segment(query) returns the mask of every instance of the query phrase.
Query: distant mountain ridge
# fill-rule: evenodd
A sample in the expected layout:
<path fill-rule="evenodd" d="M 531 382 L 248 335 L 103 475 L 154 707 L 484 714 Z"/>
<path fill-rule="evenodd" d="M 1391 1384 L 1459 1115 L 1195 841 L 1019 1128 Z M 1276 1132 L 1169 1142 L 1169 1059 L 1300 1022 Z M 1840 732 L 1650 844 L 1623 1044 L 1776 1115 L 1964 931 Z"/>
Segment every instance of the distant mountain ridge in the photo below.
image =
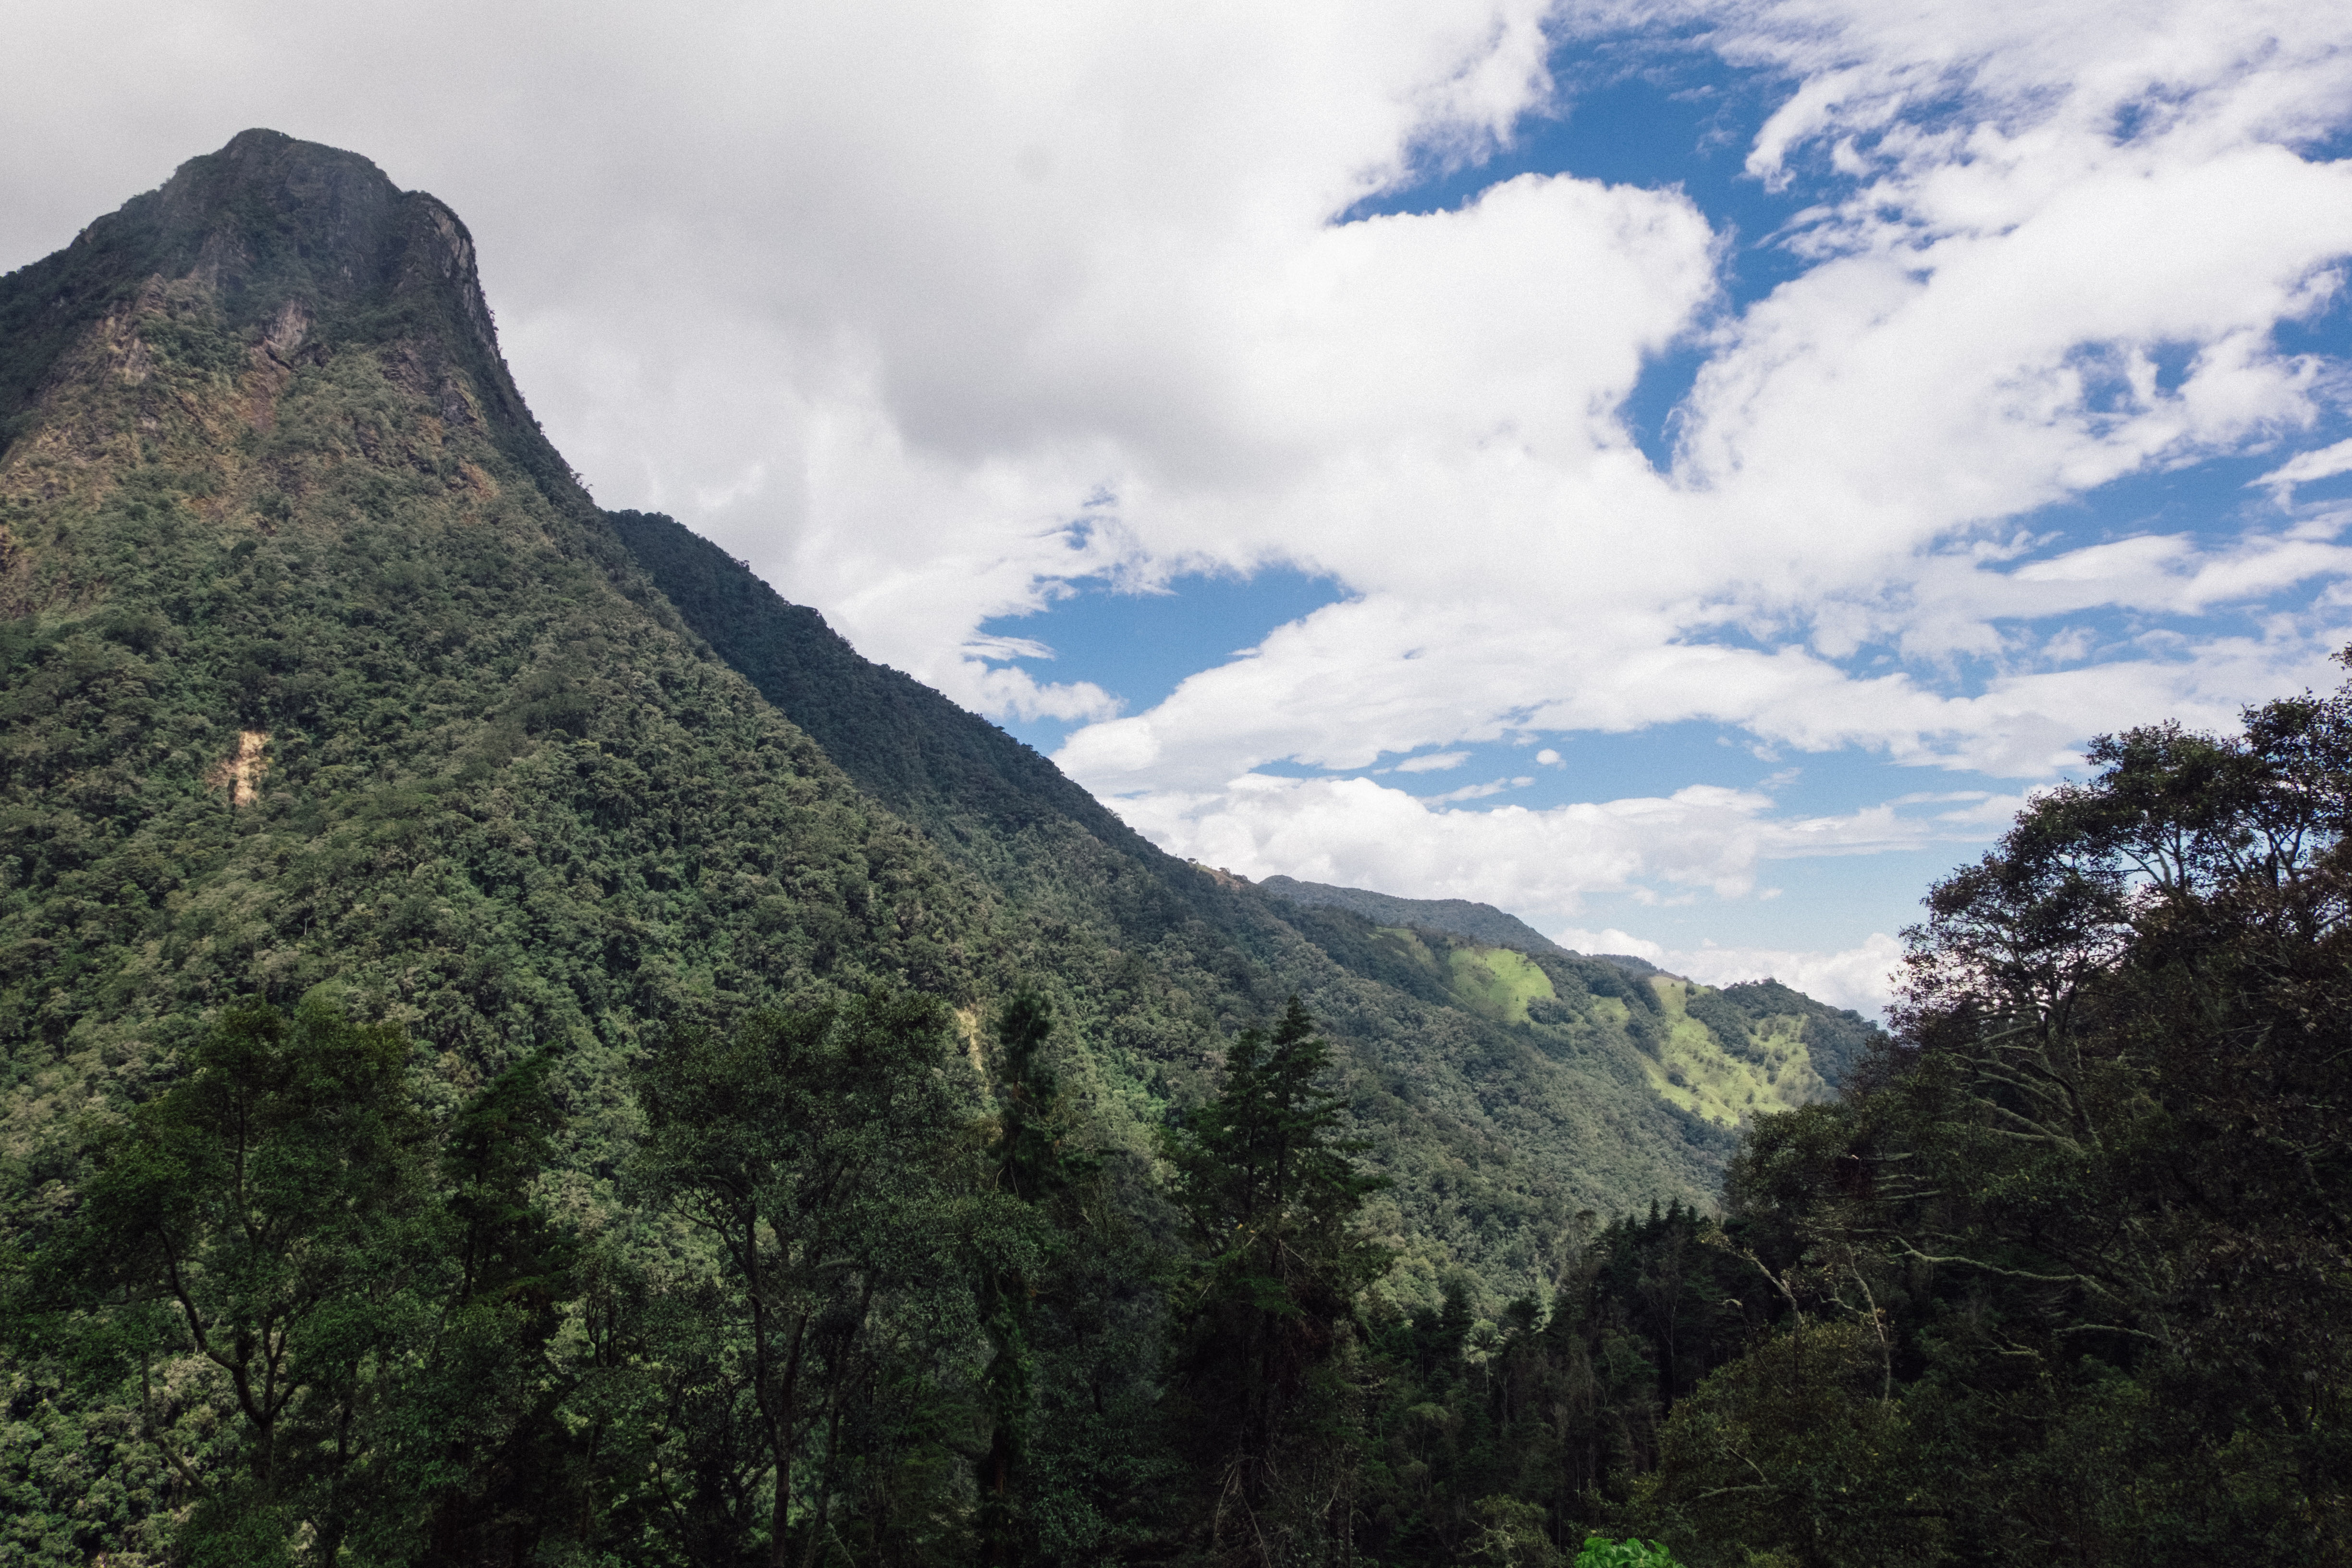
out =
<path fill-rule="evenodd" d="M 1255 885 L 1272 895 L 1297 904 L 1344 909 L 1382 923 L 1433 930 L 1523 952 L 1600 959 L 1640 975 L 1668 973 L 1649 961 L 1630 955 L 1575 952 L 1558 944 L 1517 918 L 1487 903 L 1457 899 L 1416 900 L 1360 889 L 1310 882 L 1278 875 L 1259 880 Z"/>

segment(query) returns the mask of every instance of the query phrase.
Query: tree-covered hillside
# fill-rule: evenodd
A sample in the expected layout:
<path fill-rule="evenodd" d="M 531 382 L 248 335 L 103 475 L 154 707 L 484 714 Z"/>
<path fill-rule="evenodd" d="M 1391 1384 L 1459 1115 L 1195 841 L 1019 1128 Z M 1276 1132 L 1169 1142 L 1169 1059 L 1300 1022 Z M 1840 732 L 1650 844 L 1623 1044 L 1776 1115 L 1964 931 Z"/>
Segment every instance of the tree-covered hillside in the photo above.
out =
<path fill-rule="evenodd" d="M 0 521 L 7 529 L 5 895 L 0 1001 L 16 1149 L 39 1142 L 61 1110 L 138 1097 L 222 1005 L 249 995 L 282 1005 L 331 984 L 358 1015 L 403 1024 L 462 1089 L 542 1047 L 562 1046 L 583 1106 L 611 1101 L 611 1067 L 650 1031 L 822 984 L 885 978 L 967 998 L 992 963 L 988 894 L 855 789 L 814 744 L 687 638 L 576 489 L 546 487 L 495 438 L 502 415 L 451 335 L 472 280 L 461 234 L 410 203 L 410 220 L 354 226 L 382 288 L 344 300 L 180 276 L 116 292 L 85 336 L 47 370 L 39 405 L 0 466 Z M 248 137 L 225 153 L 320 200 L 336 226 L 361 179 L 332 159 Z M 329 170 L 309 185 L 266 163 L 273 149 L 297 170 Z M 198 255 L 243 253 L 215 229 Z"/>
<path fill-rule="evenodd" d="M 1026 974 L 1056 990 L 1104 1114 L 1132 1129 L 1202 1091 L 1224 1035 L 1296 990 L 1332 1020 L 1396 1151 L 1443 1126 L 1488 1187 L 1604 1207 L 1709 1190 L 1718 1153 L 1688 1144 L 1666 1107 L 1635 1098 L 1605 1150 L 1496 1126 L 1470 1069 L 1484 1021 L 1398 995 L 1331 963 L 1274 912 L 1154 851 L 1031 752 L 903 677 L 864 662 L 817 622 L 668 521 L 597 512 L 531 424 L 499 358 L 462 225 L 428 197 L 401 194 L 362 159 L 253 132 L 7 281 L 0 309 L 45 325 L 10 340 L 15 433 L 0 479 L 8 546 L 12 962 L 5 1010 L 19 1115 L 137 1082 L 117 1068 L 169 1053 L 209 1008 L 241 994 L 284 1002 L 332 980 L 368 1015 L 401 1018 L 465 1079 L 556 1039 L 576 1047 L 563 1076 L 593 1100 L 648 1028 L 882 976 L 976 1006 Z M 1492 1268 L 1532 1241 L 1479 1215 L 1464 1262 Z M 1415 1082 L 1403 1100 L 1379 1088 L 1382 1069 Z"/>
<path fill-rule="evenodd" d="M 1199 997 L 1231 997 L 1234 973 L 1306 997 L 1340 1038 L 1356 1075 L 1355 1111 L 1379 1136 L 1375 1162 L 1396 1177 L 1391 1226 L 1406 1261 L 1391 1283 L 1422 1300 L 1435 1300 L 1437 1274 L 1452 1261 L 1470 1261 L 1499 1284 L 1531 1278 L 1570 1215 L 1585 1207 L 1614 1212 L 1665 1190 L 1640 1173 L 1658 1128 L 1698 1173 L 1729 1148 L 1715 1126 L 1682 1114 L 1673 1087 L 1644 1070 L 1635 1037 L 1597 1013 L 1601 1046 L 1582 1054 L 1531 1047 L 1526 1018 L 1394 963 L 1384 949 L 1334 938 L 1327 913 L 1194 868 L 1157 850 L 1027 747 L 907 677 L 861 659 L 814 611 L 787 604 L 741 564 L 665 516 L 613 513 L 614 527 L 688 626 L 834 757 L 866 791 L 919 826 L 947 856 L 980 876 L 1015 910 L 1070 934 L 1058 967 L 1081 973 L 1088 952 L 1149 952 L 1152 968 Z M 1561 971 L 1567 996 L 1587 999 L 1624 988 L 1622 969 L 1603 964 Z M 1269 993 L 1261 989 L 1216 1005 L 1227 1029 Z M 1066 993 L 1083 1028 L 1094 1024 L 1087 993 Z M 1163 1065 L 1136 1069 L 1169 1085 L 1176 1104 L 1185 1096 Z M 1510 934 L 1534 934 L 1496 912 Z M 1101 1020 L 1115 1038 L 1122 1021 Z"/>
<path fill-rule="evenodd" d="M 1819 1092 L 1845 1036 L 1794 994 L 1690 991 L 1612 964 L 1459 941 L 1269 899 L 1163 856 L 1011 738 L 848 646 L 668 519 L 599 511 L 533 424 L 501 360 L 463 225 L 354 155 L 254 131 L 0 286 L 0 1205 L 7 1317 L 1 1562 L 970 1561 L 1093 1562 L 1229 1539 L 1181 1477 L 1298 1450 L 1306 1420 L 1371 1421 L 1355 1393 L 1374 1330 L 1548 1296 L 1610 1215 L 1710 1206 L 1742 1121 Z M 1332 1150 L 1323 1216 L 1270 1252 L 1233 1251 L 1214 1217 L 1262 1188 L 1231 1119 Z M 1233 1411 L 1195 1374 L 1278 1319 L 1287 1405 L 1172 1436 L 1171 1410 Z M 1307 1531 L 1307 1494 L 1270 1482 L 1253 1497 Z"/>

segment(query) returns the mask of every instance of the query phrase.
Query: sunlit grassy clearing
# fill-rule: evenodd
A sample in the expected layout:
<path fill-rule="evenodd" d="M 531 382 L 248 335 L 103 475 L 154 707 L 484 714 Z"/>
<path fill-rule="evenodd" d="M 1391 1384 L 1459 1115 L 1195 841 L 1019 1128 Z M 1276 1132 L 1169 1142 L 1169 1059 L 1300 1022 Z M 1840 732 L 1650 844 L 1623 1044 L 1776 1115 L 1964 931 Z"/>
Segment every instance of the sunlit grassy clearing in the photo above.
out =
<path fill-rule="evenodd" d="M 1687 1009 L 1693 996 L 1715 994 L 1713 988 L 1670 977 L 1654 976 L 1649 981 L 1664 1009 L 1654 1033 L 1655 1055 L 1645 1058 L 1644 1070 L 1653 1091 L 1675 1106 L 1721 1125 L 1733 1126 L 1754 1115 L 1786 1110 L 1828 1096 L 1828 1086 L 1811 1062 L 1801 1016 L 1772 1016 L 1727 1040 Z M 1559 1000 L 1592 1023 L 1627 1028 L 1633 1022 L 1632 1010 L 1619 999 L 1584 992 L 1562 998 L 1546 972 L 1527 955 L 1510 949 L 1442 941 L 1434 951 L 1419 931 L 1384 926 L 1380 933 L 1432 974 L 1443 977 L 1452 996 L 1467 1008 L 1503 1022 L 1552 1031 L 1579 1026 L 1530 1021 L 1530 1002 Z"/>
<path fill-rule="evenodd" d="M 1449 952 L 1450 984 L 1454 995 L 1467 1005 L 1507 1023 L 1525 1023 L 1528 1020 L 1528 1006 L 1529 1000 L 1557 996 L 1551 980 L 1528 956 L 1509 949 L 1457 946 Z"/>
<path fill-rule="evenodd" d="M 1650 982 L 1664 1005 L 1667 1022 L 1659 1058 L 1646 1067 L 1653 1089 L 1671 1103 L 1723 1125 L 1735 1125 L 1749 1116 L 1785 1110 L 1826 1097 L 1829 1088 L 1814 1069 L 1802 1037 L 1802 1019 L 1782 1016 L 1769 1018 L 1740 1042 L 1719 1041 L 1712 1030 L 1686 1012 L 1691 995 L 1706 989 L 1684 981 L 1654 975 Z"/>

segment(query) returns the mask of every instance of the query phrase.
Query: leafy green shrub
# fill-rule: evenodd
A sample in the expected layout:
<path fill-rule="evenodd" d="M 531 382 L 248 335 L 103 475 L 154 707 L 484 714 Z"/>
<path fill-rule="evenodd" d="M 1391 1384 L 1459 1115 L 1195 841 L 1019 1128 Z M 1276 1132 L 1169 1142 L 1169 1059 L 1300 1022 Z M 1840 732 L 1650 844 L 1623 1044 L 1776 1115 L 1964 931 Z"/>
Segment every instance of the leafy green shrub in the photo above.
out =
<path fill-rule="evenodd" d="M 1663 1545 L 1654 1542 L 1646 1544 L 1637 1538 L 1613 1542 L 1602 1537 L 1587 1538 L 1576 1559 L 1575 1568 L 1681 1568 L 1677 1562 Z"/>

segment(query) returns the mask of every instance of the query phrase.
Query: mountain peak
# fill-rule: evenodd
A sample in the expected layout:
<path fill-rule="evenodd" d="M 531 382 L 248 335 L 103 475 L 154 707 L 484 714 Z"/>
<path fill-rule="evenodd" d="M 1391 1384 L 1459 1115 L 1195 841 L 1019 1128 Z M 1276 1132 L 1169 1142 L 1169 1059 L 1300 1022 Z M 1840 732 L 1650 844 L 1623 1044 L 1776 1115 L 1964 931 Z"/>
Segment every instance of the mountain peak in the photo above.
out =
<path fill-rule="evenodd" d="M 247 295 L 278 296 L 291 289 L 310 295 L 315 307 L 341 303 L 383 285 L 410 226 L 412 199 L 365 157 L 265 129 L 243 131 L 219 151 L 187 160 L 165 184 L 91 224 L 74 241 L 74 250 L 111 249 L 169 278 L 193 277 L 218 292 L 233 318 L 258 314 Z"/>
<path fill-rule="evenodd" d="M 448 410 L 477 409 L 498 444 L 558 493 L 572 489 L 570 471 L 540 432 L 505 365 L 478 274 L 473 237 L 453 210 L 429 194 L 404 190 L 362 155 L 257 127 L 181 165 L 165 184 L 89 224 L 68 247 L 0 280 L 0 451 L 24 426 L 75 343 L 104 321 L 137 317 L 159 284 L 199 289 L 222 328 L 284 356 L 301 342 L 395 347 L 421 378 L 441 385 Z"/>
<path fill-rule="evenodd" d="M 218 151 L 187 159 L 158 194 L 167 205 L 180 214 L 199 213 L 239 198 L 258 199 L 289 211 L 300 206 L 349 213 L 385 208 L 403 194 L 374 163 L 360 154 L 320 143 L 306 142 L 272 129 L 257 127 L 239 132 Z"/>

